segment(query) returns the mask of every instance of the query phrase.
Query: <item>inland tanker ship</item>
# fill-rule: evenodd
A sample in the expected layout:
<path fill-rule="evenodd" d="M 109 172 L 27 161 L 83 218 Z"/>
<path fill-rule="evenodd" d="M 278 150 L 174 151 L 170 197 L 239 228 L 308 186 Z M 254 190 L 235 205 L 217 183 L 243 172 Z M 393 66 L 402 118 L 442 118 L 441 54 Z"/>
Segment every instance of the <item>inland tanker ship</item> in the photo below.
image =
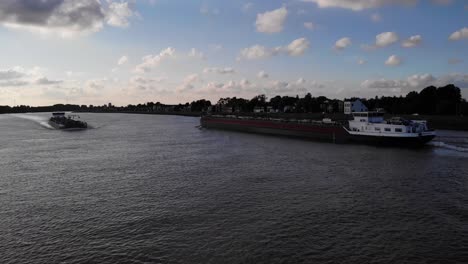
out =
<path fill-rule="evenodd" d="M 421 146 L 432 140 L 436 135 L 435 131 L 428 128 L 427 122 L 422 120 L 408 120 L 396 117 L 386 120 L 384 118 L 384 114 L 380 112 L 355 112 L 351 120 L 343 121 L 333 121 L 329 119 L 317 120 L 299 120 L 295 119 L 267 118 L 227 115 L 207 115 L 201 117 L 201 126 L 205 128 L 232 130 L 244 132 L 258 133 L 320 140 L 338 143 L 364 143 L 381 145 L 416 146 Z"/>

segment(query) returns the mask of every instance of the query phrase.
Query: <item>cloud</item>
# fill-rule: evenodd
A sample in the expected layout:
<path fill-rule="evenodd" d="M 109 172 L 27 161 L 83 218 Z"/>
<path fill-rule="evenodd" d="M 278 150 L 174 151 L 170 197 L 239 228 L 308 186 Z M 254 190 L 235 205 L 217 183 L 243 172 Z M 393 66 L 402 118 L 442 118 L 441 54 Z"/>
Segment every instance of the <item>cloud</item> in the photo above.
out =
<path fill-rule="evenodd" d="M 25 76 L 25 73 L 20 70 L 14 68 L 12 69 L 8 69 L 0 70 L 0 80 L 6 80 L 17 79 Z"/>
<path fill-rule="evenodd" d="M 119 66 L 122 65 L 123 65 L 128 62 L 128 57 L 124 55 L 125 56 L 123 56 L 119 59 L 117 63 Z"/>
<path fill-rule="evenodd" d="M 175 89 L 179 92 L 186 92 L 194 89 L 195 87 L 195 83 L 201 81 L 198 74 L 190 74 L 185 77 L 181 85 L 180 85 Z"/>
<path fill-rule="evenodd" d="M 34 84 L 41 85 L 51 85 L 63 83 L 63 81 L 59 80 L 49 80 L 48 78 L 44 77 L 37 79 L 34 83 Z"/>
<path fill-rule="evenodd" d="M 205 73 L 210 73 L 227 74 L 231 74 L 235 73 L 235 70 L 233 68 L 229 67 L 221 68 L 214 67 L 210 68 L 206 68 L 202 71 Z"/>
<path fill-rule="evenodd" d="M 364 59 L 360 59 L 356 62 L 360 65 L 363 65 L 367 63 L 368 62 Z"/>
<path fill-rule="evenodd" d="M 0 81 L 0 87 L 13 87 L 26 86 L 30 84 L 30 82 L 21 80 L 10 80 L 6 81 Z"/>
<path fill-rule="evenodd" d="M 414 35 L 416 36 L 411 36 L 410 38 L 403 41 L 402 46 L 406 48 L 412 48 L 418 46 L 422 43 L 422 37 L 419 35 Z"/>
<path fill-rule="evenodd" d="M 280 95 L 284 95 L 305 94 L 313 90 L 318 90 L 322 89 L 327 86 L 316 81 L 310 81 L 301 77 L 294 81 L 282 81 L 276 80 L 272 81 L 266 85 L 265 89 L 268 94 Z"/>
<path fill-rule="evenodd" d="M 0 70 L 0 87 L 13 87 L 33 85 L 50 85 L 62 83 L 64 81 L 51 80 L 44 76 L 40 67 L 36 67 L 29 69 L 25 69 L 22 67 L 17 66 L 9 69 L 4 69 Z"/>
<path fill-rule="evenodd" d="M 307 49 L 308 49 L 310 44 L 308 40 L 304 38 L 300 38 L 293 41 L 286 47 L 286 52 L 291 56 L 299 56 L 304 54 Z"/>
<path fill-rule="evenodd" d="M 240 53 L 240 58 L 247 59 L 247 60 L 262 59 L 270 57 L 277 54 L 277 50 L 273 49 L 270 49 L 264 46 L 259 45 L 255 45 L 250 47 L 242 49 Z"/>
<path fill-rule="evenodd" d="M 468 37 L 468 27 L 465 27 L 461 29 L 457 31 L 456 31 L 449 36 L 449 39 L 453 41 L 461 40 L 463 39 L 467 39 Z"/>
<path fill-rule="evenodd" d="M 385 47 L 397 42 L 398 42 L 399 38 L 399 36 L 394 32 L 383 32 L 385 33 L 378 34 L 376 37 L 376 41 L 375 45 L 378 47 Z"/>
<path fill-rule="evenodd" d="M 335 46 L 334 44 L 334 49 L 338 50 L 342 50 L 351 45 L 352 45 L 351 39 L 347 37 L 345 37 L 336 41 Z"/>
<path fill-rule="evenodd" d="M 316 27 L 314 23 L 312 22 L 305 22 L 304 25 L 305 28 L 309 30 L 314 30 Z"/>
<path fill-rule="evenodd" d="M 264 46 L 259 45 L 255 45 L 241 50 L 238 60 L 243 59 L 251 60 L 258 59 L 262 59 L 267 58 L 281 54 L 286 54 L 290 56 L 298 56 L 303 55 L 310 45 L 309 41 L 305 38 L 300 38 L 293 41 L 285 47 L 281 46 L 273 48 L 269 48 Z"/>
<path fill-rule="evenodd" d="M 419 91 L 427 87 L 432 85 L 440 87 L 440 86 L 444 86 L 449 84 L 453 84 L 461 88 L 468 88 L 468 74 L 464 74 L 456 73 L 444 75 L 437 78 L 430 74 L 418 74 L 412 75 L 403 80 L 392 80 L 388 79 L 370 80 L 366 80 L 361 83 L 361 88 L 372 89 L 380 89 L 384 90 L 389 89 L 397 89 L 402 92 Z"/>
<path fill-rule="evenodd" d="M 155 78 L 148 78 L 139 76 L 135 76 L 130 79 L 130 87 L 135 88 L 139 90 L 152 90 L 157 87 L 155 86 L 165 81 L 167 79 L 163 77 Z"/>
<path fill-rule="evenodd" d="M 109 5 L 107 15 L 107 23 L 112 26 L 119 27 L 128 27 L 129 25 L 129 18 L 133 16 L 135 14 L 133 10 L 131 9 L 128 2 L 111 2 Z"/>
<path fill-rule="evenodd" d="M 257 75 L 257 77 L 261 79 L 265 79 L 269 77 L 269 74 L 264 71 L 260 71 Z"/>
<path fill-rule="evenodd" d="M 288 10 L 284 6 L 280 8 L 272 11 L 264 12 L 266 13 L 257 14 L 257 17 L 255 25 L 258 32 L 267 33 L 277 33 L 282 31 L 284 27 L 284 24 L 288 15 Z"/>
<path fill-rule="evenodd" d="M 194 48 L 192 48 L 188 54 L 189 57 L 193 58 L 204 59 L 205 57 L 203 53 Z"/>
<path fill-rule="evenodd" d="M 112 26 L 125 27 L 129 25 L 128 18 L 134 15 L 127 2 L 122 2 L 87 0 L 75 1 L 77 0 L 43 0 L 39 1 L 25 0 L 5 0 L 0 2 L 0 24 L 8 28 L 29 31 L 42 34 L 56 34 L 63 37 L 69 37 L 96 32 L 102 29 L 105 24 Z"/>
<path fill-rule="evenodd" d="M 386 60 L 385 65 L 390 66 L 397 66 L 401 64 L 402 62 L 401 58 L 395 55 L 392 55 Z"/>
<path fill-rule="evenodd" d="M 317 4 L 321 8 L 340 8 L 349 9 L 355 11 L 360 11 L 366 9 L 374 8 L 378 8 L 387 5 L 410 5 L 414 4 L 418 2 L 418 0 L 301 0 L 304 2 L 312 2 Z"/>
<path fill-rule="evenodd" d="M 168 47 L 160 52 L 159 54 L 153 55 L 148 55 L 143 57 L 142 59 L 142 63 L 136 66 L 135 71 L 135 72 L 139 73 L 143 73 L 151 71 L 151 69 L 157 66 L 163 61 L 169 58 L 174 57 L 176 52 L 174 48 L 170 47 Z"/>

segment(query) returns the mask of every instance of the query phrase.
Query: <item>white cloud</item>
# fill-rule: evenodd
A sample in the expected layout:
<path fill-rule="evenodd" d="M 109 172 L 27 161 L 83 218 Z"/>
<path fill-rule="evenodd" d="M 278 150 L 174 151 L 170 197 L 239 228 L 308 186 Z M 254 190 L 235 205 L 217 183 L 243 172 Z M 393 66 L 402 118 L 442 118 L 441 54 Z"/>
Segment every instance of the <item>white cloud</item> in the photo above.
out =
<path fill-rule="evenodd" d="M 203 53 L 194 48 L 192 48 L 188 54 L 189 57 L 193 58 L 204 59 L 205 57 Z"/>
<path fill-rule="evenodd" d="M 349 37 L 345 37 L 336 41 L 335 46 L 334 44 L 334 49 L 338 50 L 342 50 L 351 45 L 352 45 L 351 39 Z"/>
<path fill-rule="evenodd" d="M 412 48 L 418 46 L 422 43 L 422 37 L 419 35 L 414 35 L 416 36 L 411 36 L 410 38 L 403 41 L 402 46 L 406 48 Z"/>
<path fill-rule="evenodd" d="M 179 92 L 186 92 L 194 89 L 195 87 L 195 83 L 201 81 L 198 74 L 190 74 L 185 77 L 181 85 L 180 85 L 175 89 Z"/>
<path fill-rule="evenodd" d="M 440 76 L 437 78 L 430 74 L 418 74 L 412 75 L 403 80 L 380 79 L 378 80 L 366 80 L 361 83 L 361 87 L 368 89 L 396 89 L 402 92 L 419 91 L 429 86 L 433 85 L 439 87 L 444 86 L 449 84 L 453 84 L 461 88 L 468 88 L 468 74 L 464 74 L 456 73 L 444 75 Z"/>
<path fill-rule="evenodd" d="M 364 59 L 360 59 L 356 62 L 360 65 L 363 65 L 367 63 L 368 62 Z"/>
<path fill-rule="evenodd" d="M 308 49 L 310 44 L 308 40 L 304 38 L 299 38 L 301 39 L 297 39 L 290 43 L 286 48 L 287 53 L 291 56 L 299 56 L 304 54 L 307 49 Z"/>
<path fill-rule="evenodd" d="M 257 77 L 261 79 L 265 79 L 269 77 L 269 74 L 264 71 L 260 71 L 257 75 Z"/>
<path fill-rule="evenodd" d="M 206 68 L 202 71 L 205 73 L 210 73 L 227 74 L 231 74 L 235 73 L 235 70 L 233 68 L 229 67 L 221 68 L 214 67 L 210 68 Z"/>
<path fill-rule="evenodd" d="M 455 41 L 459 40 L 466 39 L 468 38 L 468 27 L 465 27 L 461 29 L 457 31 L 456 31 L 450 35 L 449 39 Z"/>
<path fill-rule="evenodd" d="M 397 42 L 398 42 L 399 38 L 399 36 L 394 32 L 383 32 L 385 33 L 378 34 L 376 37 L 376 41 L 375 45 L 378 47 L 385 47 Z"/>
<path fill-rule="evenodd" d="M 117 27 L 128 27 L 129 25 L 129 18 L 131 18 L 134 14 L 134 12 L 130 7 L 128 2 L 111 2 L 109 5 L 107 15 L 107 23 L 110 25 Z"/>
<path fill-rule="evenodd" d="M 392 55 L 386 60 L 385 65 L 392 66 L 397 66 L 401 64 L 402 62 L 401 58 L 395 55 Z"/>
<path fill-rule="evenodd" d="M 119 66 L 122 65 L 123 65 L 128 62 L 128 57 L 124 55 L 125 56 L 123 56 L 119 59 L 117 63 Z"/>
<path fill-rule="evenodd" d="M 304 2 L 312 2 L 317 4 L 321 8 L 331 8 L 333 7 L 349 9 L 355 11 L 360 11 L 365 9 L 376 8 L 386 5 L 396 4 L 401 5 L 410 5 L 414 4 L 418 2 L 418 0 L 301 0 Z"/>
<path fill-rule="evenodd" d="M 110 1 L 82 0 L 81 1 L 69 0 L 29 1 L 31 0 L 7 0 L 0 2 L 0 24 L 8 28 L 20 30 L 24 30 L 45 35 L 58 35 L 62 37 L 70 37 L 97 32 L 103 28 L 105 24 L 118 27 L 125 27 L 129 25 L 128 19 L 134 14 L 127 1 L 119 2 Z"/>
<path fill-rule="evenodd" d="M 247 60 L 260 59 L 267 58 L 273 55 L 273 54 L 272 50 L 264 46 L 259 45 L 255 45 L 248 48 L 244 48 L 240 53 L 240 58 L 247 59 Z"/>
<path fill-rule="evenodd" d="M 272 11 L 264 12 L 266 13 L 257 14 L 257 17 L 255 25 L 258 32 L 267 33 L 277 33 L 282 31 L 284 27 L 284 24 L 288 15 L 288 11 L 285 6 L 280 8 Z"/>
<path fill-rule="evenodd" d="M 314 23 L 312 22 L 305 22 L 304 25 L 305 28 L 310 30 L 314 30 L 316 27 Z"/>
<path fill-rule="evenodd" d="M 135 72 L 142 73 L 151 71 L 151 69 L 157 66 L 163 61 L 167 59 L 175 56 L 175 49 L 171 47 L 169 47 L 164 50 L 162 50 L 159 54 L 155 55 L 148 55 L 143 57 L 142 59 L 142 63 L 136 66 L 135 71 Z"/>
<path fill-rule="evenodd" d="M 309 48 L 310 44 L 308 40 L 304 38 L 300 38 L 293 41 L 285 47 L 281 46 L 273 48 L 269 48 L 264 46 L 259 45 L 255 45 L 248 48 L 244 48 L 240 53 L 238 60 L 243 59 L 251 60 L 258 59 L 262 59 L 267 58 L 281 54 L 286 54 L 292 56 L 298 56 L 303 55 L 308 48 Z"/>

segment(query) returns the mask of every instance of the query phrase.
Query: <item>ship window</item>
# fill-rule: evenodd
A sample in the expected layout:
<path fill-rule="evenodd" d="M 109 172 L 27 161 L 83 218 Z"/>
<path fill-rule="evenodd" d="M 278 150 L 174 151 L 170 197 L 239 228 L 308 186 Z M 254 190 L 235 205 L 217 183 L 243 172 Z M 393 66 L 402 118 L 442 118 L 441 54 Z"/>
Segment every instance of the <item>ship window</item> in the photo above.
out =
<path fill-rule="evenodd" d="M 385 128 L 386 133 L 387 132 L 390 132 L 392 130 L 389 128 Z"/>
<path fill-rule="evenodd" d="M 375 127 L 375 131 L 380 131 L 381 130 L 380 127 Z"/>
<path fill-rule="evenodd" d="M 402 129 L 400 128 L 395 128 L 395 132 L 402 132 Z"/>

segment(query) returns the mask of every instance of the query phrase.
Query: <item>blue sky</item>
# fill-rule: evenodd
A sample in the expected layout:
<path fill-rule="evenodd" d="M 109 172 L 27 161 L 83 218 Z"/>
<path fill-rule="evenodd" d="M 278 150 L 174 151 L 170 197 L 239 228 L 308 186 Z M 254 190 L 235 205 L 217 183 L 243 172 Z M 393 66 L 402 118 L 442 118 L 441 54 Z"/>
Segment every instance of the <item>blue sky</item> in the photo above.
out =
<path fill-rule="evenodd" d="M 413 90 L 418 91 L 427 86 L 454 83 L 462 88 L 462 95 L 468 97 L 468 2 L 461 0 L 348 0 L 230 1 L 135 0 L 131 1 L 101 0 L 50 0 L 38 2 L 22 0 L 6 0 L 0 4 L 0 40 L 2 44 L 0 68 L 0 104 L 23 104 L 40 105 L 65 102 L 81 104 L 103 104 L 109 102 L 120 105 L 150 101 L 178 103 L 204 98 L 216 101 L 221 97 L 235 96 L 249 98 L 261 93 L 271 96 L 278 95 L 302 95 L 308 92 L 333 98 L 341 98 L 353 96 L 370 97 L 377 95 L 403 95 Z"/>

